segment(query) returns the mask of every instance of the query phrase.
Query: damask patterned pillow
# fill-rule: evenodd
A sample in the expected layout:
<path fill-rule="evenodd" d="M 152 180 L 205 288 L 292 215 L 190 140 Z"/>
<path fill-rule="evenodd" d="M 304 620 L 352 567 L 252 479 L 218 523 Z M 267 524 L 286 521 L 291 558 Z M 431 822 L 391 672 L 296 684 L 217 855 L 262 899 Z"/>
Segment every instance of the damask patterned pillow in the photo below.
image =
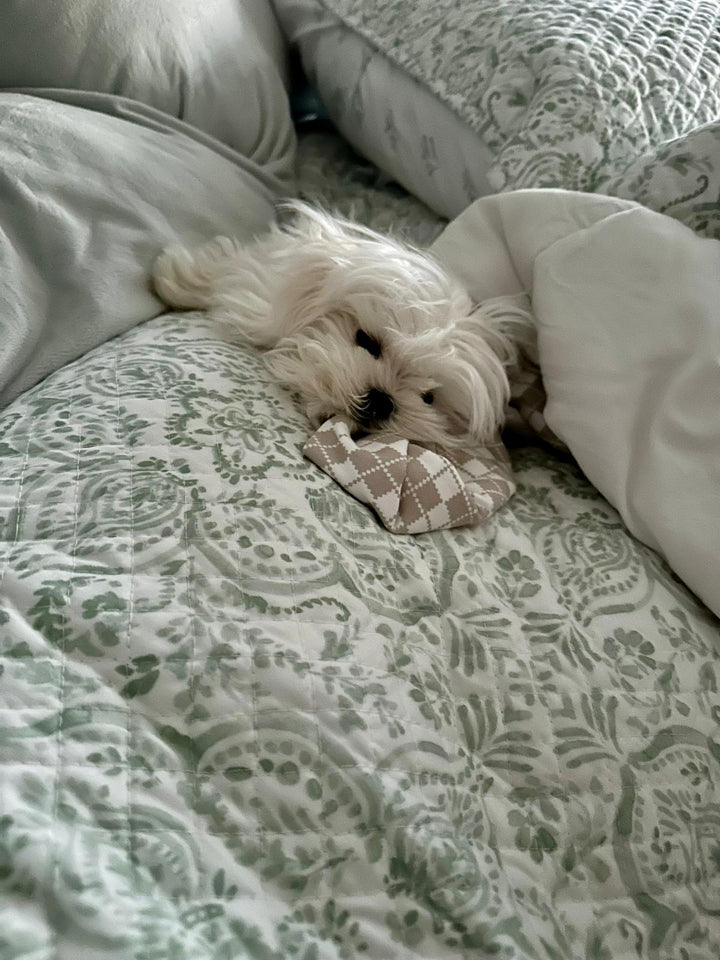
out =
<path fill-rule="evenodd" d="M 652 209 L 679 220 L 702 235 L 720 239 L 720 121 L 706 125 L 651 152 L 633 163 L 608 185 L 607 192 L 613 195 L 638 201 Z"/>
<path fill-rule="evenodd" d="M 287 79 L 286 48 L 268 0 L 144 0 L 140 3 L 130 0 L 4 0 L 0 7 L 0 87 L 83 90 L 120 95 L 158 109 L 198 127 L 264 167 L 272 166 L 272 174 L 290 178 L 294 156 L 294 141 L 285 86 Z"/>
<path fill-rule="evenodd" d="M 638 168 L 658 170 L 665 147 L 720 117 L 720 39 L 717 5 L 681 0 L 644 0 L 641 5 L 580 0 L 416 0 L 410 10 L 404 0 L 273 0 L 282 28 L 300 51 L 305 69 L 337 127 L 361 153 L 444 217 L 455 217 L 478 196 L 512 189 L 550 187 L 589 192 L 614 193 L 641 201 L 681 219 L 688 213 L 691 227 L 713 234 L 705 219 L 677 203 L 679 195 L 699 189 L 679 190 L 652 173 L 653 185 L 637 180 Z M 709 191 L 703 202 L 718 198 Z"/>
<path fill-rule="evenodd" d="M 319 0 L 273 0 L 280 23 L 289 40 L 298 46 L 308 78 L 320 94 L 323 106 L 341 133 L 361 154 L 443 217 L 453 218 L 479 196 L 494 192 L 486 174 L 492 163 L 492 154 L 465 121 L 459 117 L 431 90 L 393 62 Z"/>

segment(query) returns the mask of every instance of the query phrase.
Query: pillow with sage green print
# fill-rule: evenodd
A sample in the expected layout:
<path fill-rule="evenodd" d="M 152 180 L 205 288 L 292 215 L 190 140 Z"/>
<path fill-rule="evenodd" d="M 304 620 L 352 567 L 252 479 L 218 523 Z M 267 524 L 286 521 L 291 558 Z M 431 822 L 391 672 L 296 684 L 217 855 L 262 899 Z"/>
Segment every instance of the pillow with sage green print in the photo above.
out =
<path fill-rule="evenodd" d="M 649 205 L 708 233 L 705 217 L 677 203 L 679 197 L 697 192 L 705 180 L 679 190 L 653 173 L 653 185 L 636 181 L 636 166 L 668 149 L 682 166 L 673 144 L 720 117 L 720 39 L 716 3 L 690 3 L 686 0 L 642 0 L 642 16 L 637 16 L 637 4 L 588 0 L 373 0 L 273 0 L 279 21 L 332 120 L 357 151 L 444 217 L 454 218 L 478 196 L 528 188 L 556 188 L 593 193 L 615 193 Z M 706 190 L 700 202 L 717 201 L 718 193 Z"/>
<path fill-rule="evenodd" d="M 635 200 L 654 210 L 679 220 L 699 234 L 720 240 L 720 120 L 704 126 L 653 151 L 634 162 L 609 184 L 604 192 L 620 197 Z"/>

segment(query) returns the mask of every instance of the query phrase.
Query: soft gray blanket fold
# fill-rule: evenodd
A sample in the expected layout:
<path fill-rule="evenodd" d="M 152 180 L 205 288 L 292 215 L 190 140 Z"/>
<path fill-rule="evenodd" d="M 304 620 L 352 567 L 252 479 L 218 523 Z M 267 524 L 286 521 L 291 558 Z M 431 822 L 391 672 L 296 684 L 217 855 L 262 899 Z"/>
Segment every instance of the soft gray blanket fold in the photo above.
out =
<path fill-rule="evenodd" d="M 54 370 L 102 342 L 159 313 L 164 309 L 148 286 L 148 271 L 159 250 L 171 241 L 200 242 L 221 232 L 247 240 L 267 228 L 273 217 L 273 193 L 281 188 L 273 176 L 211 137 L 152 108 L 110 95 L 69 91 L 43 91 L 43 97 L 33 96 L 36 91 L 0 92 L 0 404 L 4 404 Z"/>

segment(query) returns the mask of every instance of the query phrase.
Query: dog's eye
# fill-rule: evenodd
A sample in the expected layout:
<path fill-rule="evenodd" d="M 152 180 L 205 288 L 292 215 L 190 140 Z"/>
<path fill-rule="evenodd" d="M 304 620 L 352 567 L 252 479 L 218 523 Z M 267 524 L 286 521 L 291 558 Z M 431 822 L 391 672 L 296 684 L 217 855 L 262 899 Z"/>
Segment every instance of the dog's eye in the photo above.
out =
<path fill-rule="evenodd" d="M 434 401 L 434 395 L 432 391 L 427 391 L 421 395 L 421 399 L 428 404 L 432 404 Z"/>
<path fill-rule="evenodd" d="M 375 358 L 379 358 L 382 352 L 382 348 L 380 342 L 366 333 L 362 330 L 358 330 L 356 334 L 355 341 L 357 345 L 365 350 Z"/>

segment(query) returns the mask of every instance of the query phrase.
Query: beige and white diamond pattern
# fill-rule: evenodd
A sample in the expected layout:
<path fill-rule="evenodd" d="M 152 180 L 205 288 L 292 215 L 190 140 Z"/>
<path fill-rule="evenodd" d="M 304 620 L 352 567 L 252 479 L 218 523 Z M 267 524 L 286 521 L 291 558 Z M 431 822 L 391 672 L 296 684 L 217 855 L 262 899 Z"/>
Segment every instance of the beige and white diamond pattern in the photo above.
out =
<path fill-rule="evenodd" d="M 468 453 L 426 448 L 404 439 L 386 440 L 368 437 L 355 441 L 346 422 L 337 417 L 322 425 L 304 446 L 303 453 L 357 499 L 373 508 L 387 529 L 396 534 L 414 534 L 480 523 L 506 502 L 515 490 L 507 454 L 500 440 Z"/>

